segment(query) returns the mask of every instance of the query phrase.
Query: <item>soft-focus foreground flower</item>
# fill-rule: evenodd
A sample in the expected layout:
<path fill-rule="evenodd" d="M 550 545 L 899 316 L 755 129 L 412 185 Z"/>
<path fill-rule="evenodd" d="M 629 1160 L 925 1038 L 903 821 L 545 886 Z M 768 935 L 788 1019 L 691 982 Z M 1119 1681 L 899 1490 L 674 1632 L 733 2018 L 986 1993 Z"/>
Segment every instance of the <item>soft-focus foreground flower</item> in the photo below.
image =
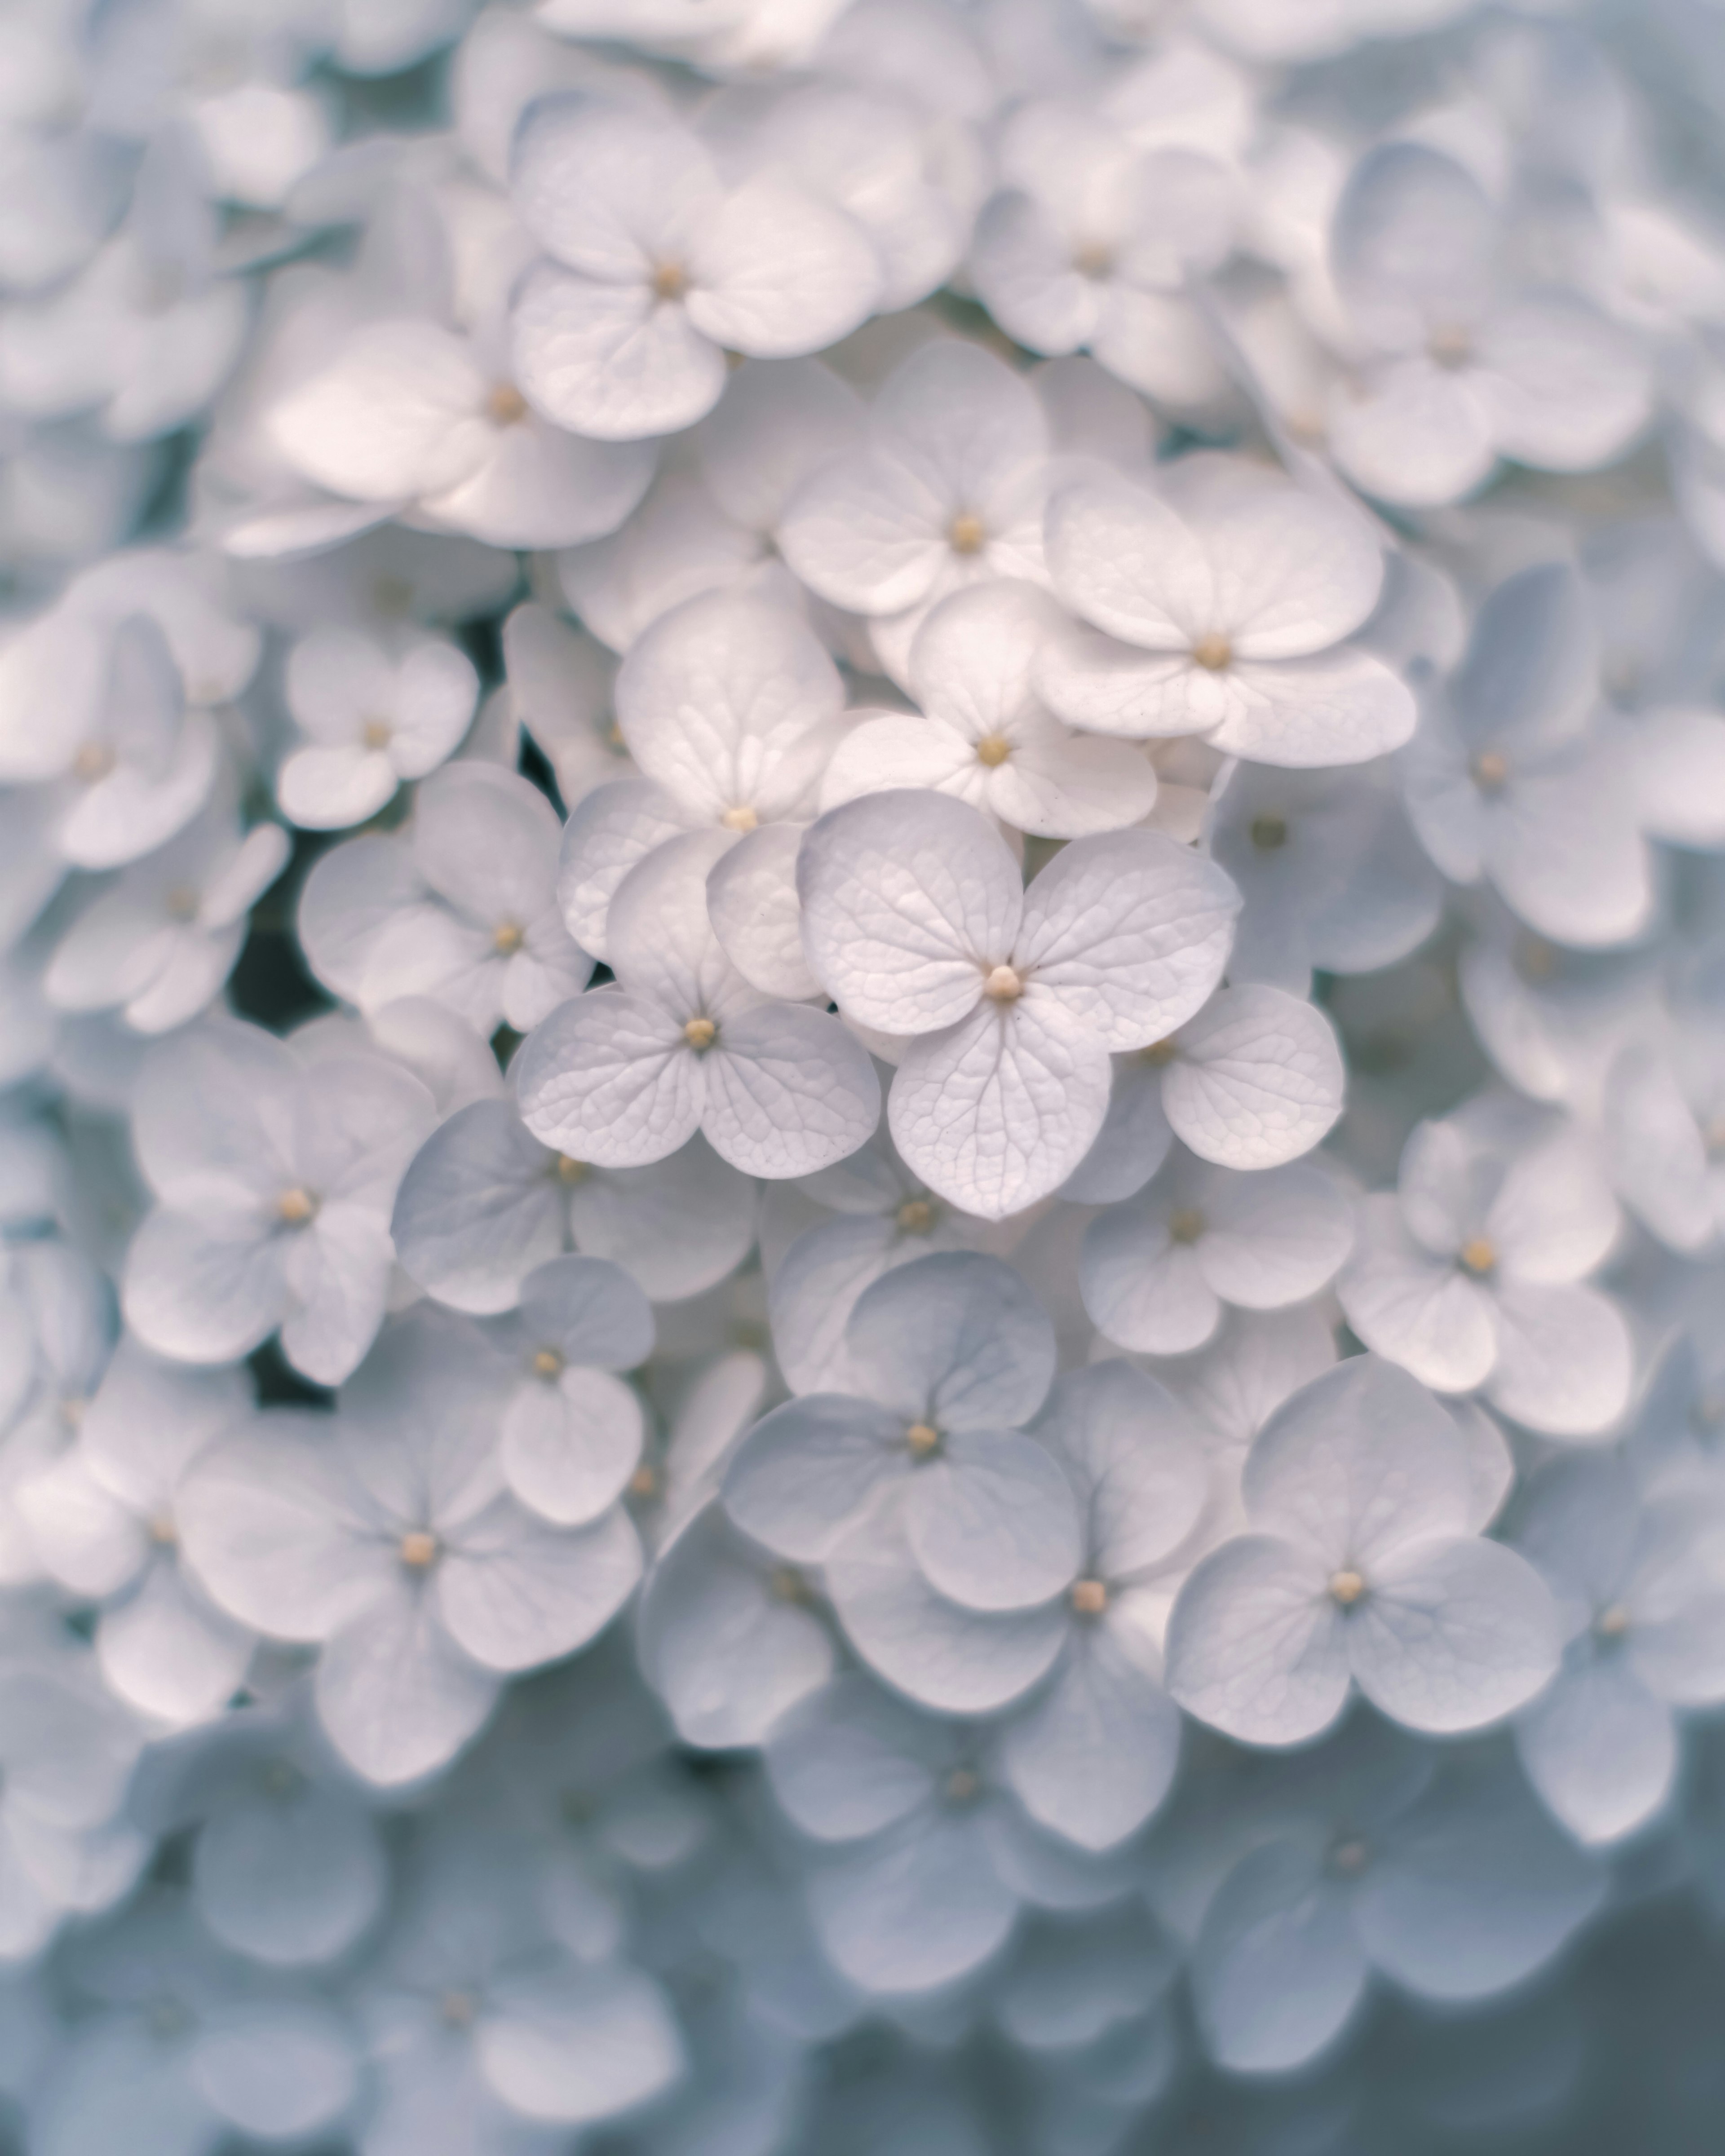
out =
<path fill-rule="evenodd" d="M 1717 9 L 1384 0 L 337 0 L 316 6 L 14 8 L 0 38 L 0 2138 L 20 2156 L 1686 2156 L 1718 2143 L 1725 1791 L 1725 275 L 1715 140 L 1725 98 Z"/>

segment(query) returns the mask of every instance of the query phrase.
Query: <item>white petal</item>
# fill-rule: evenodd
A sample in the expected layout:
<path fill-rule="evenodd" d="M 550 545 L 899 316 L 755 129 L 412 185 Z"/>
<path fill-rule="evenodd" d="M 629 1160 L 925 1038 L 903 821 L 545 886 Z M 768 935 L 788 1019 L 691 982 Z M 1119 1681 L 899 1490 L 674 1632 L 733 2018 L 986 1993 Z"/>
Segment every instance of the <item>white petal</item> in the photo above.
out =
<path fill-rule="evenodd" d="M 1369 1966 L 1354 1933 L 1346 1894 L 1316 1876 L 1309 1854 L 1294 1844 L 1276 1842 L 1255 1851 L 1235 1868 L 1210 1903 L 1194 1953 L 1192 1974 L 1194 2000 L 1206 2047 L 1218 2065 L 1237 2072 L 1286 2072 L 1313 2059 L 1340 2035 L 1363 1994 Z"/>
<path fill-rule="evenodd" d="M 368 501 L 398 501 L 450 487 L 469 475 L 485 454 L 489 429 L 482 411 L 487 387 L 465 341 L 428 321 L 394 321 L 370 324 L 353 332 L 332 364 L 295 391 L 268 415 L 267 428 L 281 450 L 303 475 L 335 492 Z"/>
<path fill-rule="evenodd" d="M 1362 1878 L 1355 1899 L 1355 1922 L 1372 1959 L 1399 1983 L 1427 1999 L 1465 1999 L 1489 1996 L 1526 1978 L 1551 1958 L 1600 1905 L 1607 1875 L 1545 1817 L 1516 1774 L 1502 1773 L 1455 1789 L 1440 1784 L 1399 1829 L 1394 1846 Z"/>
<path fill-rule="evenodd" d="M 1675 1782 L 1678 1762 L 1677 1733 L 1671 1709 L 1645 1690 L 1621 1658 L 1601 1656 L 1566 1670 L 1516 1723 L 1517 1751 L 1533 1786 L 1558 1821 L 1585 1845 L 1611 1842 L 1643 1825 L 1665 1803 Z"/>
<path fill-rule="evenodd" d="M 844 701 L 837 669 L 805 623 L 790 610 L 727 593 L 693 598 L 657 622 L 631 649 L 617 679 L 617 722 L 642 773 L 697 812 L 716 821 L 738 807 L 755 808 L 763 823 L 793 813 L 798 803 L 773 792 L 773 775 L 814 727 L 837 718 Z"/>
<path fill-rule="evenodd" d="M 1317 1168 L 1297 1165 L 1224 1180 L 1205 1188 L 1205 1229 L 1196 1248 L 1205 1277 L 1214 1290 L 1234 1305 L 1260 1311 L 1281 1307 L 1314 1294 L 1335 1275 L 1352 1246 L 1354 1221 L 1346 1194 L 1333 1179 Z"/>
<path fill-rule="evenodd" d="M 516 1111 L 505 1101 L 477 1101 L 459 1110 L 427 1140 L 409 1167 L 398 1193 L 391 1229 L 401 1264 L 422 1286 L 455 1308 L 485 1313 L 512 1306 L 526 1275 L 562 1250 L 564 1237 L 561 1185 L 556 1179 L 556 1159 L 526 1131 Z"/>
<path fill-rule="evenodd" d="M 880 1116 L 880 1086 L 867 1051 L 837 1020 L 823 1013 L 783 1004 L 752 1010 L 722 1023 L 717 1041 L 705 1058 L 706 1096 L 701 1127 L 715 1151 L 743 1173 L 779 1178 L 818 1172 L 855 1152 L 875 1132 Z"/>
<path fill-rule="evenodd" d="M 785 1404 L 763 1419 L 743 1440 L 726 1471 L 722 1493 L 725 1509 L 741 1530 L 777 1553 L 799 1562 L 819 1561 L 882 1486 L 909 1470 L 909 1455 L 902 1449 L 905 1425 L 901 1415 L 861 1400 L 817 1394 Z"/>
<path fill-rule="evenodd" d="M 980 1835 L 961 1817 L 948 1820 L 936 1814 L 890 1833 L 879 1842 L 815 1871 L 810 1882 L 810 1906 L 823 1946 L 839 1971 L 868 1992 L 913 1994 L 947 1984 L 979 1966 L 1004 1943 L 1017 1913 L 1017 1898 L 997 1876 Z"/>
<path fill-rule="evenodd" d="M 601 284 L 545 262 L 528 273 L 518 292 L 512 313 L 514 372 L 521 393 L 540 411 L 559 425 L 602 441 L 624 441 L 678 431 L 702 417 L 718 401 L 726 376 L 721 348 L 695 326 L 685 305 L 657 301 L 649 285 Z"/>
<path fill-rule="evenodd" d="M 937 1793 L 938 1770 L 952 1748 L 948 1727 L 907 1707 L 860 1671 L 841 1676 L 790 1711 L 773 1730 L 764 1749 L 764 1762 L 774 1794 L 792 1820 L 807 1834 L 824 1842 L 847 1841 L 873 1835 L 910 1815 Z"/>
<path fill-rule="evenodd" d="M 1209 1496 L 1209 1478 L 1198 1429 L 1178 1401 L 1154 1379 L 1123 1360 L 1111 1359 L 1066 1373 L 1057 1383 L 1034 1432 L 1060 1458 L 1077 1493 L 1086 1532 L 1086 1562 L 1105 1583 L 1126 1583 L 1157 1568 L 1187 1540 Z"/>
<path fill-rule="evenodd" d="M 1107 1055 L 1091 1029 L 1068 1013 L 1062 1000 L 1034 983 L 1019 1002 L 1004 1008 L 987 1001 L 970 1018 L 943 1032 L 914 1042 L 900 1065 L 889 1099 L 891 1134 L 907 1166 L 929 1187 L 966 1209 L 991 1220 L 1026 1207 L 1058 1186 L 1088 1151 L 1106 1113 L 1111 1072 Z"/>
<path fill-rule="evenodd" d="M 800 827 L 773 823 L 745 835 L 716 862 L 706 879 L 707 911 L 712 929 L 728 958 L 750 984 L 765 994 L 798 1001 L 817 995 L 820 986 L 809 965 L 803 945 L 801 905 L 797 894 L 796 865 L 803 834 Z"/>
<path fill-rule="evenodd" d="M 239 1691 L 252 1658 L 254 1637 L 197 1592 L 172 1563 L 158 1563 L 151 1568 L 136 1594 L 102 1614 L 96 1636 L 97 1657 L 105 1679 L 116 1694 L 141 1712 L 172 1722 L 191 1723 L 218 1713 Z"/>
<path fill-rule="evenodd" d="M 642 2103 L 675 2082 L 685 2066 L 682 2037 L 661 1990 L 650 1979 L 632 1968 L 598 1968 L 541 1972 L 501 1982 L 475 2032 L 475 2048 L 484 2076 L 514 2113 L 532 2119 L 582 2124 L 602 2120 Z"/>
<path fill-rule="evenodd" d="M 1049 562 L 1058 594 L 1082 619 L 1144 650 L 1186 653 L 1204 636 L 1223 629 L 1213 570 L 1206 551 L 1173 506 L 1147 490 L 1115 483 L 1074 488 L 1057 496 L 1050 506 L 1048 529 Z"/>
<path fill-rule="evenodd" d="M 1250 1535 L 1228 1542 L 1198 1565 L 1173 1605 L 1167 1637 L 1167 1682 L 1173 1697 L 1194 1716 L 1243 1742 L 1269 1746 L 1297 1743 L 1316 1736 L 1337 1717 L 1348 1694 L 1349 1672 L 1341 1611 L 1328 1594 L 1322 1560 L 1271 1536 Z"/>
<path fill-rule="evenodd" d="M 1111 1848 L 1143 1825 L 1167 1796 L 1178 1762 L 1180 1716 L 1160 1686 L 1119 1648 L 1105 1621 L 1087 1630 L 1080 1628 L 1048 1687 L 1014 1715 L 1004 1736 L 1002 1760 L 1014 1791 L 1038 1823 L 1089 1851 Z"/>
<path fill-rule="evenodd" d="M 516 1671 L 567 1655 L 593 1637 L 625 1602 L 641 1574 L 641 1548 L 632 1522 L 621 1511 L 612 1511 L 590 1527 L 556 1530 L 505 1497 L 461 1528 L 437 1563 L 432 1593 L 439 1617 L 459 1646 L 489 1670 Z"/>
<path fill-rule="evenodd" d="M 643 1594 L 639 1618 L 640 1652 L 644 1672 L 665 1701 L 685 1743 L 718 1748 L 759 1743 L 780 1715 L 827 1681 L 835 1663 L 832 1638 L 816 1616 L 775 1589 L 756 1555 L 714 1506 L 694 1520 L 660 1559 Z"/>
<path fill-rule="evenodd" d="M 1414 734 L 1418 711 L 1411 691 L 1393 669 L 1367 651 L 1348 647 L 1307 657 L 1271 661 L 1243 658 L 1227 671 L 1231 694 L 1224 715 L 1209 738 L 1222 752 L 1261 763 L 1289 768 L 1359 763 L 1402 747 Z"/>
<path fill-rule="evenodd" d="M 968 1250 L 916 1254 L 860 1293 L 845 1334 L 852 1382 L 858 1391 L 894 1409 L 906 1423 L 922 1419 L 946 1432 L 1015 1429 L 1041 1406 L 1055 1373 L 1057 1342 L 1049 1319 L 1019 1274 L 999 1259 Z"/>
<path fill-rule="evenodd" d="M 565 828 L 557 883 L 557 900 L 570 933 L 582 947 L 609 962 L 606 929 L 609 905 L 620 882 L 655 847 L 690 828 L 685 813 L 661 789 L 642 780 L 620 780 L 595 788 L 574 808 Z"/>
<path fill-rule="evenodd" d="M 967 1608 L 991 1611 L 1024 1609 L 1047 1601 L 1070 1584 L 1078 1569 L 1082 1550 L 1079 1517 L 1070 1488 L 1058 1463 L 1032 1438 L 1001 1430 L 956 1434 L 908 1481 L 904 1515 L 910 1544 L 926 1576 L 940 1594 Z"/>
<path fill-rule="evenodd" d="M 1400 1364 L 1425 1383 L 1444 1392 L 1469 1392 L 1486 1379 L 1497 1357 L 1498 1327 L 1491 1301 L 1481 1284 L 1444 1259 L 1434 1257 L 1408 1235 L 1395 1199 L 1383 1195 L 1368 1199 L 1361 1212 L 1358 1247 L 1337 1281 L 1337 1292 L 1351 1325 L 1368 1348 Z"/>
<path fill-rule="evenodd" d="M 822 817 L 806 836 L 798 866 L 806 947 L 813 971 L 850 1016 L 880 1031 L 923 1033 L 952 1024 L 976 1007 L 987 972 L 1009 955 L 1022 911 L 1020 875 L 1004 843 L 977 812 L 939 795 L 892 792 L 853 802 Z"/>
<path fill-rule="evenodd" d="M 1558 1437 L 1589 1437 L 1607 1430 L 1627 1407 L 1634 1375 L 1634 1349 L 1625 1320 L 1616 1305 L 1600 1291 L 1583 1286 L 1538 1286 L 1505 1281 L 1497 1293 L 1498 1356 L 1486 1387 L 1492 1404 L 1512 1419 Z"/>
<path fill-rule="evenodd" d="M 1220 978 L 1240 901 L 1231 878 L 1160 833 L 1123 831 L 1078 840 L 1065 848 L 1035 879 L 1025 896 L 1023 923 L 1012 954 L 1014 968 L 1033 974 L 1036 990 L 1053 993 L 1114 1050 L 1142 1048 L 1165 1036 L 1198 1012 Z"/>
<path fill-rule="evenodd" d="M 1335 1123 L 1343 1106 L 1345 1073 L 1336 1036 L 1328 1021 L 1315 1008 L 1274 988 L 1254 985 L 1222 990 L 1178 1034 L 1177 1055 L 1163 1077 L 1163 1105 L 1174 1131 L 1194 1152 L 1220 1164 L 1242 1169 L 1276 1167 L 1311 1149 Z"/>
<path fill-rule="evenodd" d="M 326 1643 L 316 1674 L 316 1699 L 323 1725 L 348 1763 L 369 1780 L 386 1785 L 413 1780 L 445 1763 L 475 1734 L 491 1711 L 500 1679 L 459 1652 L 435 1620 L 429 1596 L 404 1584 L 376 1602 Z"/>
<path fill-rule="evenodd" d="M 1373 1570 L 1370 1586 L 1344 1624 L 1350 1665 L 1361 1688 L 1381 1711 L 1408 1727 L 1435 1735 L 1476 1728 L 1505 1717 L 1542 1689 L 1557 1669 L 1561 1648 L 1557 1610 L 1548 1588 L 1524 1558 L 1498 1543 L 1464 1538 L 1417 1543 L 1383 1559 Z"/>
<path fill-rule="evenodd" d="M 975 1713 L 1001 1707 L 1029 1688 L 1051 1666 L 1067 1634 L 1066 1612 L 1058 1604 L 999 1614 L 968 1610 L 937 1594 L 928 1584 L 890 1507 L 864 1519 L 830 1552 L 826 1579 L 836 1611 L 855 1649 L 883 1678 L 922 1705 L 947 1712 Z"/>
<path fill-rule="evenodd" d="M 389 1879 L 383 1851 L 369 1815 L 353 1797 L 311 1785 L 278 1799 L 268 1794 L 223 1806 L 205 1822 L 193 1848 L 193 1893 L 200 1917 L 224 1944 L 264 1963 L 289 1967 L 327 1961 L 341 1952 L 369 1925 L 382 1907 Z"/>
<path fill-rule="evenodd" d="M 1255 1444 L 1243 1477 L 1243 1496 L 1255 1527 L 1286 1534 L 1317 1553 L 1330 1568 L 1364 1568 L 1403 1544 L 1466 1532 L 1474 1503 L 1467 1452 L 1454 1420 L 1404 1371 L 1373 1356 L 1348 1358 L 1301 1389 L 1271 1418 Z"/>
<path fill-rule="evenodd" d="M 520 1052 L 515 1071 L 523 1119 L 534 1137 L 557 1151 L 601 1166 L 630 1166 L 662 1160 L 692 1138 L 701 1120 L 705 1088 L 703 1070 L 677 1025 L 658 1004 L 615 988 L 603 988 L 575 998 L 556 1010 L 534 1032 Z"/>
<path fill-rule="evenodd" d="M 1184 1354 L 1201 1346 L 1214 1334 L 1222 1316 L 1222 1304 L 1204 1276 L 1195 1249 L 1173 1241 L 1161 1208 L 1122 1207 L 1106 1214 L 1086 1232 L 1080 1275 L 1085 1307 L 1105 1337 L 1133 1351 L 1161 1355 Z"/>
<path fill-rule="evenodd" d="M 838 207 L 771 172 L 757 174 L 731 193 L 701 232 L 691 260 L 691 284 L 686 304 L 691 323 L 721 346 L 762 357 L 788 357 L 815 351 L 848 334 L 867 317 L 881 290 L 880 259 L 863 228 Z"/>
<path fill-rule="evenodd" d="M 511 1488 L 524 1505 L 557 1525 L 583 1525 L 595 1519 L 620 1497 L 639 1459 L 644 1431 L 641 1405 L 631 1389 L 607 1371 L 574 1368 L 549 1383 L 532 1379 L 518 1389 L 506 1415 L 501 1432 L 499 1457 Z"/>

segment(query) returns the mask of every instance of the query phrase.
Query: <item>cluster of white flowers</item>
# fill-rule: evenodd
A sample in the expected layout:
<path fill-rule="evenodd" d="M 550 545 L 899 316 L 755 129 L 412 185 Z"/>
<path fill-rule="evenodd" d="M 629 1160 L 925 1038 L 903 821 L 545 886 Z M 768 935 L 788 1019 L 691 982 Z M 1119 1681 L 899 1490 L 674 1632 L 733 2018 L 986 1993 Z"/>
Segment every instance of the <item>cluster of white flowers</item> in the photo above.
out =
<path fill-rule="evenodd" d="M 1725 2086 L 1725 15 L 1705 0 L 20 0 L 0 25 L 0 2136 L 28 2156 L 1621 2156 L 1715 2147 Z"/>

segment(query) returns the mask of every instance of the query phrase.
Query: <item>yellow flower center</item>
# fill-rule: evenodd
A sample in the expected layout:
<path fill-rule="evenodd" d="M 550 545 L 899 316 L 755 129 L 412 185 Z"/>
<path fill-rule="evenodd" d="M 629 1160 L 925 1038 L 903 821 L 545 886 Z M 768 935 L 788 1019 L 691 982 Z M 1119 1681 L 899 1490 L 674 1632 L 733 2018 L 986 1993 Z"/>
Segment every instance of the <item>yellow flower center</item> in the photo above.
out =
<path fill-rule="evenodd" d="M 683 1029 L 685 1040 L 696 1052 L 704 1051 L 710 1048 L 716 1039 L 718 1029 L 715 1022 L 706 1017 L 696 1017 L 687 1021 Z"/>

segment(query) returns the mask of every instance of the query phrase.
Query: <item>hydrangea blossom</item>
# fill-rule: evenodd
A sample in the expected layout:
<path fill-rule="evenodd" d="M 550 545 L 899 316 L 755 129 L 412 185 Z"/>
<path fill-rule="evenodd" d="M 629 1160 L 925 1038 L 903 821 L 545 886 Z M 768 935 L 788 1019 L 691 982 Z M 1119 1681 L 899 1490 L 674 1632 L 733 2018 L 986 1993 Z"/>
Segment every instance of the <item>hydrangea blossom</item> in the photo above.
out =
<path fill-rule="evenodd" d="M 211 2156 L 244 2143 L 354 2156 L 1103 2156 L 1129 2149 L 1711 2148 L 1718 2137 L 1707 2010 L 1725 1975 L 1725 268 L 1703 157 L 1725 80 L 1707 9 L 1490 8 L 1463 0 L 337 0 L 311 10 L 133 0 L 0 23 L 0 2102 L 20 2156 Z"/>

